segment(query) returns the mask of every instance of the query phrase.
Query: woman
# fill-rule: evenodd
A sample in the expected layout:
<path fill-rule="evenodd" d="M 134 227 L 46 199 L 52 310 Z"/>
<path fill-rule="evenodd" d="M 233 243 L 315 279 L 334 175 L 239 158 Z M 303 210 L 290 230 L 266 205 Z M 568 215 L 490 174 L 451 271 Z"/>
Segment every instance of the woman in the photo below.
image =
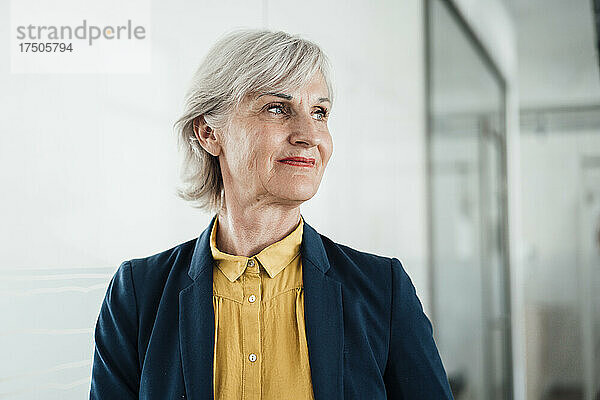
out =
<path fill-rule="evenodd" d="M 432 328 L 400 261 L 348 248 L 318 233 L 301 216 L 300 205 L 315 195 L 334 147 L 327 125 L 333 99 L 328 63 L 321 49 L 313 43 L 280 31 L 241 30 L 223 37 L 209 52 L 194 77 L 184 113 L 176 125 L 184 152 L 182 197 L 215 214 L 200 237 L 150 257 L 123 262 L 111 281 L 97 321 L 90 398 L 95 399 L 428 399 L 451 399 L 452 395 L 432 335 Z"/>

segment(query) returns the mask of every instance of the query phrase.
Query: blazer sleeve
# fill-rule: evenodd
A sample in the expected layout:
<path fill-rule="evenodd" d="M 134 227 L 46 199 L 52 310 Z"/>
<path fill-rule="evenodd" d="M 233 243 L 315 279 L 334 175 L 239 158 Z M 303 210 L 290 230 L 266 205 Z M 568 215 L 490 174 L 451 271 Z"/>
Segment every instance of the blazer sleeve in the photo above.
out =
<path fill-rule="evenodd" d="M 121 264 L 111 280 L 101 307 L 95 330 L 95 349 L 93 359 L 90 393 L 90 400 L 111 399 L 138 399 L 140 373 L 137 352 L 137 306 L 134 287 L 131 262 L 127 261 Z"/>
<path fill-rule="evenodd" d="M 392 258 L 391 262 L 392 290 L 391 325 L 389 352 L 384 378 L 388 399 L 399 400 L 411 400 L 426 399 L 430 400 L 447 399 L 453 399 L 446 374 L 433 338 L 433 332 L 431 322 L 425 314 L 412 282 L 398 259 Z"/>

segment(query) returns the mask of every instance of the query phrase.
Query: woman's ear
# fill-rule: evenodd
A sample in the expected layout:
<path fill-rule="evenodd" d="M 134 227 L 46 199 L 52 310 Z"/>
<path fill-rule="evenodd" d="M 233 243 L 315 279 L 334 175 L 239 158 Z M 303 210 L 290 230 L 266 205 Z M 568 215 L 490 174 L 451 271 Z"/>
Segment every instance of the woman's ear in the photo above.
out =
<path fill-rule="evenodd" d="M 215 134 L 215 130 L 207 124 L 203 116 L 198 116 L 193 121 L 193 127 L 194 133 L 198 141 L 203 148 L 209 153 L 214 156 L 218 156 L 220 154 L 221 148 L 220 144 Z"/>

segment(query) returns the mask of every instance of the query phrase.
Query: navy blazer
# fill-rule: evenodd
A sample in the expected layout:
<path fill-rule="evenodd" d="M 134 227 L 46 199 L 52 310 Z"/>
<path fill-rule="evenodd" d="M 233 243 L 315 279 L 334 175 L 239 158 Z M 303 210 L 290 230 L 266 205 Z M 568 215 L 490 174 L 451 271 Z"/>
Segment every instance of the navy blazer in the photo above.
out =
<path fill-rule="evenodd" d="M 398 259 L 379 256 L 359 251 L 334 242 L 311 227 L 305 219 L 301 246 L 307 342 L 314 396 L 316 400 L 358 399 L 363 400 L 393 399 L 412 400 L 452 399 L 447 377 L 432 335 L 431 323 L 424 313 L 411 281 Z M 213 398 L 214 315 L 212 299 L 213 291 L 213 260 L 210 249 L 210 231 L 216 215 L 200 237 L 150 257 L 123 262 L 109 284 L 96 325 L 90 399 L 114 400 L 119 399 L 183 399 L 200 400 Z"/>

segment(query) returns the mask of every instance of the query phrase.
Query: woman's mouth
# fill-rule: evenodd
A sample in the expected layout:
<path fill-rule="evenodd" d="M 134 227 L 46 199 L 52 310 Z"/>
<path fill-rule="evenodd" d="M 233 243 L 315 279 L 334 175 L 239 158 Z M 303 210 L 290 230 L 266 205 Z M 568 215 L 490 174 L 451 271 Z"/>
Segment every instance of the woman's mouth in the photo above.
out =
<path fill-rule="evenodd" d="M 290 157 L 288 158 L 284 158 L 277 161 L 286 164 L 295 166 L 312 168 L 315 164 L 315 159 L 313 158 L 297 157 Z"/>

